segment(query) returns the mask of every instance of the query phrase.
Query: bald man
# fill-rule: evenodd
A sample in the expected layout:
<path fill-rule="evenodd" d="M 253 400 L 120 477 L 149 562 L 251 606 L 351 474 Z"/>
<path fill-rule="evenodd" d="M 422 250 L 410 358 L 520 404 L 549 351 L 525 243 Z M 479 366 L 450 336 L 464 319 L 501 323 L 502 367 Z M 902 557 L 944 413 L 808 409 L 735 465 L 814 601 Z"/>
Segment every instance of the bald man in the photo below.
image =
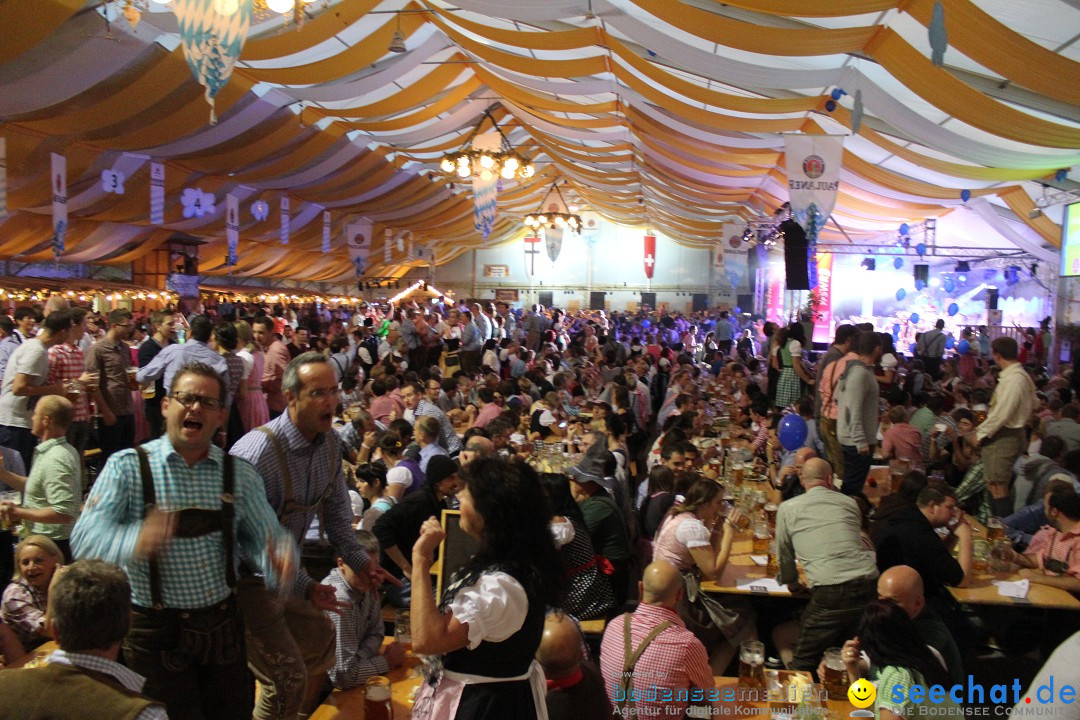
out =
<path fill-rule="evenodd" d="M 852 637 L 867 602 L 875 598 L 878 573 L 873 547 L 861 536 L 862 514 L 855 500 L 836 491 L 833 485 L 831 465 L 821 458 L 810 458 L 804 464 L 801 477 L 804 494 L 782 502 L 778 509 L 776 533 L 780 565 L 779 581 L 796 591 L 802 589 L 795 557 L 802 558 L 811 599 L 802 619 L 802 626 L 791 665 L 791 669 L 814 670 L 825 648 L 841 645 L 845 639 Z"/>
<path fill-rule="evenodd" d="M 56 395 L 45 395 L 38 400 L 31 418 L 31 431 L 40 441 L 34 450 L 34 460 L 29 477 L 24 477 L 5 470 L 0 460 L 0 481 L 15 489 L 23 492 L 23 502 L 21 507 L 5 502 L 0 512 L 7 523 L 25 522 L 29 533 L 45 535 L 54 541 L 64 554 L 66 562 L 72 561 L 69 539 L 73 525 L 78 517 L 82 496 L 81 472 L 82 468 L 81 457 L 65 437 L 74 412 L 73 404 L 64 397 Z"/>
<path fill-rule="evenodd" d="M 613 712 L 599 671 L 593 663 L 583 659 L 583 647 L 581 631 L 570 617 L 562 613 L 554 612 L 547 616 L 540 645 L 536 654 L 536 659 L 544 669 L 548 688 L 546 699 L 549 720 L 606 720 Z"/>
<path fill-rule="evenodd" d="M 804 492 L 800 479 L 802 470 L 807 460 L 818 457 L 814 448 L 808 447 L 798 448 L 794 453 L 785 453 L 779 468 L 775 471 L 774 482 L 776 487 L 780 489 L 783 499 L 788 499 Z"/>
<path fill-rule="evenodd" d="M 923 641 L 940 655 L 953 682 L 962 683 L 964 679 L 961 654 L 947 626 L 931 608 L 926 607 L 926 603 L 922 578 L 914 568 L 906 565 L 898 565 L 885 570 L 879 577 L 877 586 L 878 598 L 893 600 L 911 617 Z"/>
<path fill-rule="evenodd" d="M 697 688 L 709 692 L 715 685 L 706 650 L 700 641 L 687 628 L 675 609 L 683 593 L 683 581 L 678 569 L 665 561 L 656 561 L 646 567 L 639 585 L 642 600 L 635 612 L 619 616 L 608 624 L 601 644 L 601 669 L 605 684 L 616 710 L 625 717 L 628 713 L 644 717 L 682 717 L 688 705 L 682 692 Z M 631 647 L 625 642 L 628 627 Z"/>
<path fill-rule="evenodd" d="M 480 435 L 475 435 L 467 440 L 459 456 L 460 463 L 464 467 L 477 458 L 486 457 L 492 457 L 495 453 L 495 447 L 493 442 L 489 439 Z"/>

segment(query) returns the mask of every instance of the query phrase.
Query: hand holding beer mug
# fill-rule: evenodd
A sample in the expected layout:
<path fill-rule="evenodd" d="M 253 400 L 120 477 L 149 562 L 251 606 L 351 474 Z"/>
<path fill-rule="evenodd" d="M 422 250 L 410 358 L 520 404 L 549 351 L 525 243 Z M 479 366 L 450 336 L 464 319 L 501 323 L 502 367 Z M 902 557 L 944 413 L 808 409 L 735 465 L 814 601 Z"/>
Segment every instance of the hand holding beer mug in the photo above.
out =
<path fill-rule="evenodd" d="M 141 384 L 138 382 L 137 377 L 138 368 L 134 367 L 127 367 L 125 370 L 128 380 L 130 390 L 141 390 Z"/>
<path fill-rule="evenodd" d="M 845 653 L 858 653 L 849 640 L 843 649 L 835 647 L 829 648 L 825 651 L 822 663 L 823 671 L 821 679 L 827 694 L 829 698 L 841 698 L 845 697 L 849 685 Z"/>

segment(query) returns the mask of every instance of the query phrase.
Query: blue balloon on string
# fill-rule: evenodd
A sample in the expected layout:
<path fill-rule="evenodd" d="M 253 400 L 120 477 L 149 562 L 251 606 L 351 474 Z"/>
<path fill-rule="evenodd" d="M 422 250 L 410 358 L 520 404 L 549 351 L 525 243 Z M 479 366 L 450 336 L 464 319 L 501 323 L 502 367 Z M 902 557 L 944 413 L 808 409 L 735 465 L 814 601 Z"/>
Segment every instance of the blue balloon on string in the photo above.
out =
<path fill-rule="evenodd" d="M 902 269 L 904 262 L 902 258 L 898 257 L 894 259 L 893 264 L 895 269 Z"/>
<path fill-rule="evenodd" d="M 970 350 L 970 342 L 966 339 L 962 339 L 957 346 L 957 350 L 959 354 L 964 355 L 969 354 Z"/>
<path fill-rule="evenodd" d="M 808 434 L 808 426 L 806 422 L 802 417 L 795 413 L 790 413 L 782 418 L 779 424 L 777 435 L 781 445 L 785 449 L 789 451 L 793 451 L 801 448 Z"/>
<path fill-rule="evenodd" d="M 951 335 L 947 337 L 945 345 L 947 349 L 952 349 L 955 345 L 955 338 Z"/>
<path fill-rule="evenodd" d="M 896 299 L 901 302 L 906 296 L 906 290 L 903 288 L 899 288 L 896 292 Z"/>
<path fill-rule="evenodd" d="M 843 93 L 841 89 L 836 88 L 831 91 L 831 99 L 838 101 L 841 97 Z"/>
<path fill-rule="evenodd" d="M 925 255 L 926 251 L 926 245 L 923 243 L 918 243 L 916 246 L 917 253 L 921 256 Z"/>
<path fill-rule="evenodd" d="M 837 103 L 833 100 L 828 100 L 825 104 L 825 109 L 830 113 L 834 111 L 837 107 Z"/>
<path fill-rule="evenodd" d="M 651 325 L 651 321 L 647 319 L 643 319 L 641 322 L 641 326 L 646 329 L 648 329 Z"/>
<path fill-rule="evenodd" d="M 924 289 L 926 286 L 926 282 L 920 279 L 915 281 L 915 288 L 920 291 Z"/>
<path fill-rule="evenodd" d="M 948 306 L 947 311 L 949 316 L 955 316 L 959 312 L 959 308 L 958 304 L 954 302 Z"/>
<path fill-rule="evenodd" d="M 904 223 L 899 226 L 899 232 L 901 236 L 908 236 L 910 233 L 910 226 L 906 223 Z"/>
<path fill-rule="evenodd" d="M 955 289 L 956 286 L 954 278 L 946 278 L 943 283 L 944 290 L 948 293 L 952 293 Z"/>
<path fill-rule="evenodd" d="M 971 197 L 971 191 L 967 189 L 963 189 L 960 194 L 961 200 L 966 203 Z"/>
<path fill-rule="evenodd" d="M 911 323 L 916 324 L 919 322 L 920 316 L 916 313 L 912 313 L 910 316 L 909 320 Z"/>

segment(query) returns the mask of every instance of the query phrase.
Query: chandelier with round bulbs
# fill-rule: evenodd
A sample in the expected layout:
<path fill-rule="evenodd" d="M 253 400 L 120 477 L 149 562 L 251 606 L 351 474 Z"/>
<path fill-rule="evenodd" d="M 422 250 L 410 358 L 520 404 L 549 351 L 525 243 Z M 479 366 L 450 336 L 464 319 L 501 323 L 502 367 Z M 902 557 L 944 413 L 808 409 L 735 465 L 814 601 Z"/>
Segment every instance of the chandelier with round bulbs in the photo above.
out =
<path fill-rule="evenodd" d="M 538 210 L 525 216 L 523 222 L 525 226 L 535 230 L 545 227 L 567 229 L 576 233 L 583 228 L 581 216 L 573 213 L 559 211 L 559 205 L 553 203 L 545 209 L 545 205 L 552 192 L 556 192 L 564 209 L 568 207 L 558 187 L 558 181 L 555 181 L 542 201 Z"/>
<path fill-rule="evenodd" d="M 440 169 L 446 174 L 461 179 L 467 179 L 475 175 L 487 181 L 494 176 L 509 180 L 514 178 L 527 179 L 534 175 L 535 169 L 531 162 L 513 149 L 489 110 L 485 110 L 484 115 L 465 141 L 461 150 L 445 154 L 440 163 Z M 488 119 L 501 138 L 501 148 L 497 151 L 472 149 L 471 142 L 485 122 Z"/>

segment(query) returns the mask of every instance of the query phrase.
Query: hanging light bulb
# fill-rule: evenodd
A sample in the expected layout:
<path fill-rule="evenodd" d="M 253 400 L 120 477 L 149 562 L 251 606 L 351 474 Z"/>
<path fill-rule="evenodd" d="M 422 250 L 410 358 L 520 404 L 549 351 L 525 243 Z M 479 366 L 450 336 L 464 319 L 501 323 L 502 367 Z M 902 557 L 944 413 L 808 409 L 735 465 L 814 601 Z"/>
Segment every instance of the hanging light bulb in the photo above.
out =
<path fill-rule="evenodd" d="M 492 179 L 493 175 L 490 170 L 485 169 L 480 172 L 480 179 L 485 182 L 489 182 Z"/>
<path fill-rule="evenodd" d="M 546 215 L 539 215 L 537 219 L 539 224 L 541 225 L 545 225 L 547 223 L 547 219 Z"/>
<path fill-rule="evenodd" d="M 295 6 L 295 0 L 266 0 L 267 7 L 271 10 L 278 13 L 284 14 L 292 11 Z"/>
<path fill-rule="evenodd" d="M 521 171 L 524 178 L 531 178 L 534 173 L 534 168 L 532 164 L 527 164 L 523 166 Z"/>
<path fill-rule="evenodd" d="M 566 221 L 564 217 L 560 214 L 555 217 L 555 223 L 558 227 L 562 227 L 566 225 Z"/>
<path fill-rule="evenodd" d="M 509 180 L 514 178 L 515 174 L 514 169 L 504 166 L 500 174 L 502 178 Z"/>
<path fill-rule="evenodd" d="M 440 166 L 442 171 L 446 173 L 454 172 L 455 168 L 455 164 L 449 157 L 444 157 L 442 161 Z"/>
<path fill-rule="evenodd" d="M 495 159 L 491 156 L 487 154 L 482 154 L 479 160 L 479 163 L 482 168 L 489 169 L 495 166 Z"/>
<path fill-rule="evenodd" d="M 467 164 L 465 165 L 459 165 L 457 172 L 458 176 L 462 178 L 467 178 L 470 174 L 470 169 Z"/>
<path fill-rule="evenodd" d="M 458 157 L 457 164 L 460 167 L 469 167 L 470 163 L 468 156 L 462 155 Z"/>
<path fill-rule="evenodd" d="M 518 159 L 514 157 L 509 157 L 504 160 L 503 165 L 504 169 L 509 169 L 512 173 L 520 167 L 520 163 Z"/>

